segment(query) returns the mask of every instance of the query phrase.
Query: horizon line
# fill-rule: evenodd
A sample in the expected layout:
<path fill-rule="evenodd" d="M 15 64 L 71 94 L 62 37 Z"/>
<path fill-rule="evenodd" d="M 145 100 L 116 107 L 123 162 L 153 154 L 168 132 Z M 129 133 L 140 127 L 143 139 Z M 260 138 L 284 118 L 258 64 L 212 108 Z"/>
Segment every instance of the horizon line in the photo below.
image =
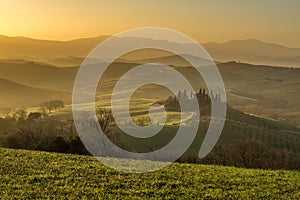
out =
<path fill-rule="evenodd" d="M 84 37 L 86 36 L 67 40 L 50 39 L 42 38 L 35 38 L 26 36 L 16 35 L 12 36 L 1 34 L 0 33 L 0 37 L 15 38 L 21 38 L 39 41 L 59 42 L 69 42 L 86 39 L 90 39 L 103 37 L 107 37 L 107 38 L 112 36 L 114 35 L 105 34 L 96 36 Z M 290 46 L 280 43 L 271 42 L 256 38 L 249 38 L 245 39 L 233 39 L 222 41 L 214 41 L 202 42 L 196 41 L 200 44 L 209 44 L 213 43 L 218 44 L 223 44 L 235 41 L 257 41 L 268 44 L 275 45 L 288 48 L 295 49 L 300 49 L 300 47 L 296 47 Z M 155 38 L 152 39 L 155 40 Z"/>

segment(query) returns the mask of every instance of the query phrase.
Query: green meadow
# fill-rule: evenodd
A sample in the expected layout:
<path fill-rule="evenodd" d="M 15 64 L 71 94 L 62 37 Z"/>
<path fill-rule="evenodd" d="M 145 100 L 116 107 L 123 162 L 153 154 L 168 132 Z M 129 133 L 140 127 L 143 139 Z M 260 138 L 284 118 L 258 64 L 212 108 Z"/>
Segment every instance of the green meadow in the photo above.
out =
<path fill-rule="evenodd" d="M 140 174 L 133 174 L 120 172 L 109 168 L 100 163 L 95 157 L 43 152 L 37 151 L 15 150 L 0 148 L 0 199 L 71 199 L 97 199 L 101 198 L 122 199 L 174 199 L 178 198 L 189 199 L 294 199 L 300 199 L 300 173 L 296 171 L 289 171 L 281 170 L 277 171 L 267 170 L 248 169 L 210 165 L 192 164 L 184 164 L 174 163 L 158 171 Z"/>

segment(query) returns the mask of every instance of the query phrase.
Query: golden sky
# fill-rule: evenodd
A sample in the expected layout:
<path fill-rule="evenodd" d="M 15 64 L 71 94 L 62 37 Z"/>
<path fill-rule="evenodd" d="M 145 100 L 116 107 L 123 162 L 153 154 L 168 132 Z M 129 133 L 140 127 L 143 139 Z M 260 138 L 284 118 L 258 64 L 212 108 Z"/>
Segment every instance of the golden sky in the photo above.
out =
<path fill-rule="evenodd" d="M 294 47 L 300 47 L 300 0 L 253 0 L 249 1 L 235 0 L 167 0 L 112 0 L 108 1 L 100 0 L 0 0 L 0 34 L 11 36 L 23 36 L 40 39 L 65 40 L 103 35 L 109 35 L 133 28 L 149 26 L 155 26 L 169 28 L 182 32 L 192 37 L 200 42 L 214 41 L 219 42 L 235 39 L 244 39 L 255 38 L 270 42 L 281 44 Z"/>

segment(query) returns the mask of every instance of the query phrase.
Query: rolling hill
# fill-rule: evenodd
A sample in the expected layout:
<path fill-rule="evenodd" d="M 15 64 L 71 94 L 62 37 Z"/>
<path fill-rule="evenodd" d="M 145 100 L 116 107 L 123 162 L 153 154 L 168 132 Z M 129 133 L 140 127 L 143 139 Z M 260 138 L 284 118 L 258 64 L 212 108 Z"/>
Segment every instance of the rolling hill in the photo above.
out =
<path fill-rule="evenodd" d="M 280 45 L 269 43 L 255 39 L 249 39 L 247 40 L 233 40 L 223 43 L 209 43 L 203 44 L 204 48 L 208 51 L 215 60 L 224 61 L 222 62 L 237 61 L 248 63 L 262 65 L 280 66 L 287 67 L 300 67 L 299 62 L 300 48 L 291 48 Z"/>
<path fill-rule="evenodd" d="M 262 142 L 270 149 L 280 151 L 284 150 L 290 153 L 299 154 L 300 152 L 300 129 L 295 126 L 285 123 L 265 118 L 244 113 L 235 109 L 228 105 L 225 124 L 220 137 L 216 146 L 221 145 L 226 148 L 230 149 L 234 151 L 241 141 L 247 141 L 256 140 Z M 119 141 L 126 146 L 132 151 L 137 152 L 145 152 L 163 147 L 171 141 L 177 132 L 177 129 L 180 123 L 184 124 L 185 118 L 180 118 L 180 109 L 174 109 L 174 106 L 168 110 L 168 117 L 166 121 L 165 126 L 157 135 L 146 139 L 135 138 L 126 134 L 116 126 L 111 126 L 110 133 L 120 135 Z M 199 151 L 204 137 L 207 131 L 210 120 L 211 114 L 210 105 L 202 105 L 200 112 L 201 116 L 197 135 L 193 143 L 186 154 L 182 159 L 183 161 L 189 157 L 195 156 L 194 153 Z M 136 98 L 130 110 L 131 116 L 135 119 L 146 119 L 148 114 L 148 108 L 152 105 L 151 101 L 147 101 Z"/>
<path fill-rule="evenodd" d="M 22 59 L 38 61 L 43 61 L 51 59 L 54 59 L 67 56 L 74 56 L 85 57 L 89 51 L 91 51 L 94 46 L 105 39 L 108 36 L 103 36 L 92 38 L 86 38 L 77 40 L 65 41 L 59 41 L 39 40 L 23 37 L 14 37 L 0 36 L 0 59 Z"/>
<path fill-rule="evenodd" d="M 227 92 L 228 100 L 229 104 L 235 108 L 250 113 L 294 123 L 299 125 L 300 117 L 300 109 L 299 98 L 300 84 L 299 80 L 300 74 L 300 69 L 247 64 L 245 63 L 230 62 L 226 63 L 220 63 L 217 65 L 222 75 Z M 73 67 L 63 68 L 36 62 L 20 60 L 2 60 L 0 63 L 0 77 L 27 86 L 66 93 L 69 93 L 70 100 L 73 85 L 78 67 Z M 112 64 L 104 74 L 100 81 L 101 87 L 98 88 L 98 93 L 109 94 L 120 76 L 138 64 L 123 61 Z M 183 67 L 174 67 L 189 79 L 195 90 L 204 85 L 202 78 L 196 72 L 192 67 Z M 171 94 L 153 86 L 140 88 L 136 95 L 143 96 L 164 98 Z M 182 59 L 172 56 L 167 56 L 159 58 L 155 57 L 144 60 L 146 62 L 158 62 L 168 64 L 172 62 L 180 63 L 184 66 L 189 64 Z"/>
<path fill-rule="evenodd" d="M 0 36 L 0 59 L 21 59 L 45 62 L 60 66 L 70 66 L 79 65 L 84 57 L 97 45 L 109 36 L 102 36 L 91 38 L 86 38 L 68 41 L 58 41 L 38 40 L 22 37 L 14 37 Z M 300 59 L 300 48 L 292 48 L 266 42 L 255 39 L 250 39 L 246 40 L 234 40 L 222 43 L 216 43 L 212 42 L 202 44 L 204 48 L 208 51 L 213 59 L 217 61 L 226 62 L 234 60 L 254 64 L 258 64 L 289 67 L 300 67 L 299 63 Z M 139 43 L 161 43 L 167 45 L 177 46 L 180 48 L 188 48 L 190 44 L 182 44 L 165 41 L 159 41 L 150 39 L 129 37 L 125 39 L 119 39 L 122 44 L 125 45 L 130 42 Z M 167 54 L 162 54 L 157 57 L 163 57 Z M 138 58 L 143 58 L 141 53 Z M 129 60 L 133 60 L 132 56 Z"/>
<path fill-rule="evenodd" d="M 12 108 L 17 106 L 20 107 L 34 106 L 38 105 L 43 101 L 45 101 L 51 99 L 67 99 L 67 94 L 62 92 L 56 91 L 37 88 L 24 85 L 4 79 L 0 78 L 0 92 L 1 96 L 0 101 L 0 107 L 8 107 Z"/>
<path fill-rule="evenodd" d="M 46 64 L 37 62 L 22 60 L 2 60 L 0 63 L 0 77 L 13 81 L 26 85 L 46 89 L 57 90 L 67 92 L 71 92 L 71 88 L 72 88 L 76 73 L 79 68 L 61 68 L 55 67 L 51 65 Z"/>

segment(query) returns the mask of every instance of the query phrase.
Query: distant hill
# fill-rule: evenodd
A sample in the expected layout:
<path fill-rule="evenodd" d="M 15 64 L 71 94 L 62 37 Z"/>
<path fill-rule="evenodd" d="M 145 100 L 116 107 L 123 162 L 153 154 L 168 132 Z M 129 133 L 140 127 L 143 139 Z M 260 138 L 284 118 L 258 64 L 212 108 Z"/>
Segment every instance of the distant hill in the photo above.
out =
<path fill-rule="evenodd" d="M 39 61 L 43 61 L 62 57 L 73 56 L 85 57 L 95 46 L 97 44 L 107 38 L 107 36 L 103 36 L 92 38 L 86 38 L 77 40 L 65 41 L 59 41 L 39 40 L 23 37 L 14 37 L 0 36 L 0 59 L 22 59 Z"/>
<path fill-rule="evenodd" d="M 0 102 L 0 107 L 13 107 L 17 106 L 21 107 L 23 106 L 27 107 L 28 106 L 34 106 L 38 105 L 43 101 L 45 101 L 51 99 L 67 99 L 67 94 L 60 92 L 32 87 L 23 85 L 15 82 L 0 78 L 0 95 L 1 93 Z"/>
<path fill-rule="evenodd" d="M 218 66 L 224 81 L 227 92 L 228 101 L 231 106 L 243 111 L 263 116 L 295 123 L 299 125 L 300 117 L 300 105 L 299 101 L 300 79 L 300 69 L 294 68 L 275 67 L 260 65 L 254 65 L 243 63 L 229 62 L 227 63 L 219 63 Z M 19 60 L 0 60 L 0 77 L 27 86 L 66 93 L 71 99 L 71 94 L 78 67 L 57 67 L 42 63 Z M 138 64 L 132 63 L 128 60 L 122 60 L 122 62 L 117 62 L 111 65 L 106 71 L 100 81 L 101 87 L 98 88 L 98 94 L 110 94 L 114 85 L 121 75 Z M 190 78 L 191 84 L 197 89 L 204 85 L 203 80 L 192 67 L 186 67 L 187 62 L 177 57 L 171 56 L 158 58 L 156 57 L 145 60 L 140 60 L 141 63 L 146 62 L 155 62 L 169 64 L 181 64 L 184 66 L 174 67 L 185 76 Z M 136 94 L 140 97 L 160 97 L 165 98 L 169 93 L 156 87 L 150 86 L 141 88 Z"/>
<path fill-rule="evenodd" d="M 78 66 L 91 50 L 102 41 L 110 36 L 104 36 L 67 41 L 58 41 L 38 40 L 22 37 L 14 37 L 0 36 L 0 59 L 21 59 L 46 62 L 59 66 Z M 226 62 L 233 60 L 243 62 L 255 64 L 260 64 L 276 66 L 295 67 L 300 67 L 300 48 L 292 48 L 265 42 L 255 39 L 250 39 L 246 40 L 234 40 L 223 43 L 213 43 L 215 42 L 201 44 L 208 51 L 214 60 Z M 190 44 L 182 44 L 165 41 L 161 41 L 150 39 L 130 37 L 122 40 L 122 44 L 125 45 L 128 43 L 159 43 L 167 45 L 177 46 L 180 48 L 188 48 Z M 139 55 L 133 59 L 144 59 L 145 54 L 137 54 Z M 155 57 L 163 57 L 167 56 L 165 53 Z M 198 55 L 190 55 L 194 57 Z M 132 56 L 129 60 L 133 60 Z"/>
<path fill-rule="evenodd" d="M 0 60 L 0 77 L 26 85 L 34 87 L 53 90 L 57 90 L 66 92 L 70 92 L 74 82 L 76 73 L 79 68 L 60 68 L 52 66 L 47 64 L 29 61 L 21 60 Z"/>
<path fill-rule="evenodd" d="M 204 48 L 208 51 L 215 60 L 223 61 L 227 62 L 232 60 L 237 61 L 248 63 L 264 65 L 278 66 L 295 67 L 300 67 L 300 48 L 292 48 L 270 43 L 265 42 L 255 39 L 250 39 L 246 40 L 233 40 L 223 43 L 209 43 L 203 44 Z"/>
<path fill-rule="evenodd" d="M 280 67 L 274 67 L 259 65 L 254 65 L 243 63 L 230 62 L 226 63 L 220 63 L 218 66 L 224 82 L 227 94 L 228 101 L 231 106 L 240 110 L 258 115 L 291 122 L 299 125 L 300 119 L 300 104 L 299 100 L 300 96 L 300 69 L 295 69 Z M 188 77 L 192 77 L 192 84 L 196 86 L 198 84 L 203 81 L 198 77 L 197 79 L 195 69 L 190 67 L 178 67 L 177 69 L 183 74 Z"/>
<path fill-rule="evenodd" d="M 152 63 L 158 63 L 167 65 L 178 66 L 183 67 L 190 66 L 190 63 L 188 62 L 182 57 L 183 55 L 165 55 L 167 56 L 148 58 L 141 59 L 135 58 L 127 58 L 127 60 L 122 60 L 122 62 L 130 62 L 143 64 Z M 195 60 L 204 65 L 208 65 L 211 64 L 211 61 L 198 57 L 191 55 L 184 55 L 186 57 Z"/>

